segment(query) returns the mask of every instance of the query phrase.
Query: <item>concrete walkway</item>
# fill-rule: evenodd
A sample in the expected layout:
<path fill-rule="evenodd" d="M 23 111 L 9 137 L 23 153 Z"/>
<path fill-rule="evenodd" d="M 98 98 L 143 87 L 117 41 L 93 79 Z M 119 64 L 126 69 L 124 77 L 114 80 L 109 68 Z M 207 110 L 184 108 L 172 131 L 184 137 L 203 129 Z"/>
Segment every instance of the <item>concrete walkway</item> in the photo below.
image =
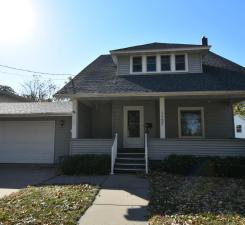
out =
<path fill-rule="evenodd" d="M 148 225 L 147 215 L 148 195 L 149 186 L 146 179 L 137 176 L 131 175 L 113 175 L 104 180 L 102 187 L 93 204 L 85 213 L 79 220 L 79 225 Z"/>

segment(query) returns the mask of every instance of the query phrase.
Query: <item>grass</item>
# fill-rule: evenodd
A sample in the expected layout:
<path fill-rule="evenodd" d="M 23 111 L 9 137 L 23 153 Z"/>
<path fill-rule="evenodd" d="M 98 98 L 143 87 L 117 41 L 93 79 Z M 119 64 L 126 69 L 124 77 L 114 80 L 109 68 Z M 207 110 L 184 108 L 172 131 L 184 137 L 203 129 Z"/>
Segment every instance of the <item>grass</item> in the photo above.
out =
<path fill-rule="evenodd" d="M 92 203 L 98 191 L 97 187 L 89 185 L 67 185 L 63 186 L 49 186 L 35 187 L 31 186 L 9 196 L 0 199 L 0 224 L 9 225 L 23 225 L 27 224 L 36 225 L 44 225 L 42 224 L 51 225 L 75 225 L 80 217 Z"/>
<path fill-rule="evenodd" d="M 151 193 L 149 210 L 150 208 L 150 225 L 245 225 L 245 179 L 222 178 L 190 176 L 173 175 L 162 172 L 155 172 L 150 175 Z"/>

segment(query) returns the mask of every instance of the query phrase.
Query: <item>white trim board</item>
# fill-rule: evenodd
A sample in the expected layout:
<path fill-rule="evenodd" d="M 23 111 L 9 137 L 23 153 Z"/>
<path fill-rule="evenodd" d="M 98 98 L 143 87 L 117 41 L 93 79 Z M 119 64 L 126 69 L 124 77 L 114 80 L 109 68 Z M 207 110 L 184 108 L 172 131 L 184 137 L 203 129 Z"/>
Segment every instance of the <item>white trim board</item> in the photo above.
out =
<path fill-rule="evenodd" d="M 223 96 L 239 95 L 243 95 L 239 97 L 245 97 L 245 91 L 195 91 L 191 92 L 192 91 L 188 92 L 139 92 L 119 93 L 87 93 L 67 94 L 59 94 L 58 96 L 64 97 L 77 98 L 87 98 L 102 97 L 100 98 L 107 97 L 160 97 L 160 96 L 164 97 L 168 97 L 181 96 L 179 97 L 188 96 L 208 96 L 212 95 Z"/>

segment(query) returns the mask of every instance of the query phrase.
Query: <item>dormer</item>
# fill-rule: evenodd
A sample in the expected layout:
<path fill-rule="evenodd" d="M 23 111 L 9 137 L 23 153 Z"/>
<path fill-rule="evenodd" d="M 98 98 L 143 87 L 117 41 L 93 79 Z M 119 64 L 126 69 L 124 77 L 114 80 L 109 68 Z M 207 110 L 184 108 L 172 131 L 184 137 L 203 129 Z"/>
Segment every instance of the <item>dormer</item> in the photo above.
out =
<path fill-rule="evenodd" d="M 207 52 L 210 48 L 207 38 L 203 36 L 202 41 L 202 45 L 181 44 L 163 43 L 153 43 L 125 48 L 110 51 L 111 54 L 114 61 L 117 66 L 117 75 L 145 75 L 149 74 L 184 73 L 202 73 L 202 58 Z"/>

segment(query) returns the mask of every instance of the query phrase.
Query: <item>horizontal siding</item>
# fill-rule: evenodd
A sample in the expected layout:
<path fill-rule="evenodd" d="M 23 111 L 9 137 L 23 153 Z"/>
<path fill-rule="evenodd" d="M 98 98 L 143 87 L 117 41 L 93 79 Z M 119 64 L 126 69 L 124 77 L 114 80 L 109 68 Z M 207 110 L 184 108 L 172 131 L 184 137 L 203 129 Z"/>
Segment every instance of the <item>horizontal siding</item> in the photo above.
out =
<path fill-rule="evenodd" d="M 197 54 L 189 54 L 188 57 L 188 63 L 189 63 L 188 65 L 190 74 L 191 73 L 201 73 L 202 71 L 202 59 L 200 54 L 196 53 Z"/>
<path fill-rule="evenodd" d="M 118 58 L 118 62 L 117 71 L 118 75 L 129 75 L 130 73 L 130 57 L 128 56 L 119 56 Z"/>
<path fill-rule="evenodd" d="M 71 142 L 71 155 L 84 154 L 110 154 L 112 145 L 112 139 L 72 139 Z"/>
<path fill-rule="evenodd" d="M 164 140 L 158 139 L 150 139 L 149 146 L 149 157 L 156 160 L 161 159 L 172 154 L 181 155 L 186 155 L 209 156 L 223 156 L 221 157 L 230 156 L 245 156 L 245 140 L 237 139 L 214 139 L 194 140 L 168 139 Z"/>

